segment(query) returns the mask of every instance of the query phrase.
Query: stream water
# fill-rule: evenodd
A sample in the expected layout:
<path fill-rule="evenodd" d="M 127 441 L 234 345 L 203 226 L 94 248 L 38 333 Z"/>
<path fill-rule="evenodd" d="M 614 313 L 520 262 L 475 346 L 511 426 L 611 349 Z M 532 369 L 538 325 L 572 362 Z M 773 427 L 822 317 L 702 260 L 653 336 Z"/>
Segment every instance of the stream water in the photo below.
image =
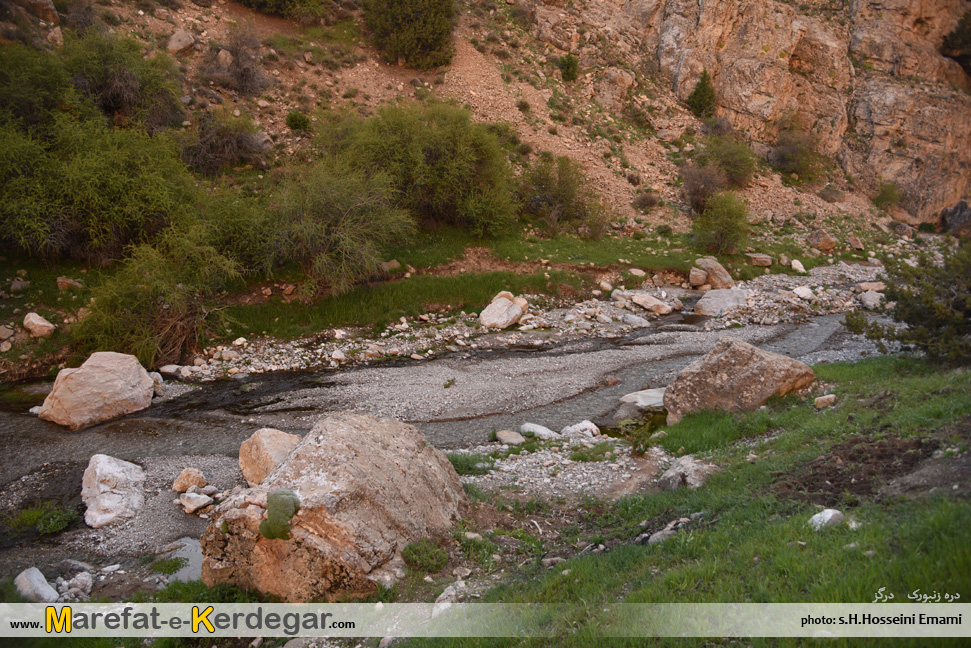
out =
<path fill-rule="evenodd" d="M 200 385 L 190 392 L 124 418 L 74 433 L 27 413 L 30 407 L 41 402 L 50 384 L 22 385 L 6 392 L 0 403 L 0 484 L 6 484 L 50 462 L 85 462 L 95 452 L 130 460 L 159 455 L 237 455 L 240 443 L 259 427 L 272 426 L 301 435 L 330 412 L 352 410 L 395 416 L 416 425 L 436 447 L 451 448 L 485 441 L 492 429 L 515 429 L 528 420 L 554 429 L 586 419 L 596 420 L 611 414 L 624 393 L 667 385 L 675 373 L 726 335 L 748 340 L 767 349 L 812 362 L 856 358 L 868 344 L 845 331 L 836 316 L 818 318 L 808 323 L 701 332 L 694 326 L 670 324 L 670 330 L 646 329 L 615 339 L 586 338 L 538 348 L 529 344 L 497 350 L 447 355 L 431 361 L 392 361 L 369 367 L 348 367 L 339 371 L 287 372 L 239 376 Z M 450 391 L 442 390 L 442 376 L 450 373 L 461 377 Z M 607 387 L 603 379 L 607 375 L 617 376 L 621 384 Z"/>

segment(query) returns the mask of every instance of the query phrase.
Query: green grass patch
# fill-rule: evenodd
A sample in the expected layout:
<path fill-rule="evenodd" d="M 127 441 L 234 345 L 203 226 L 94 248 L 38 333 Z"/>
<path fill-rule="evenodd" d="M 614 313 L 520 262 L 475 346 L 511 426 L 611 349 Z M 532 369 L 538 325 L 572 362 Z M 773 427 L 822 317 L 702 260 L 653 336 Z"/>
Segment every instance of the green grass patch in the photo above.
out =
<path fill-rule="evenodd" d="M 631 264 L 642 268 L 679 270 L 687 272 L 698 257 L 703 255 L 688 249 L 680 237 L 658 243 L 634 240 L 628 237 L 619 238 L 605 237 L 596 241 L 565 235 L 560 235 L 545 239 L 534 237 L 509 237 L 493 241 L 492 248 L 497 257 L 514 261 L 548 259 L 554 263 L 562 263 L 605 266 L 617 264 L 620 257 L 629 260 Z"/>
<path fill-rule="evenodd" d="M 479 275 L 467 274 L 450 277 L 419 275 L 409 279 L 370 286 L 361 286 L 347 293 L 310 304 L 274 300 L 258 306 L 237 306 L 227 309 L 227 316 L 236 323 L 228 337 L 249 332 L 263 332 L 283 338 L 304 336 L 327 328 L 346 325 L 381 326 L 402 316 L 413 316 L 433 310 L 446 311 L 477 309 L 486 306 L 499 291 L 508 290 L 514 293 L 557 293 L 564 285 L 576 290 L 581 282 L 570 274 L 552 271 L 548 280 L 542 273 L 519 275 L 509 272 L 494 272 Z"/>
<path fill-rule="evenodd" d="M 424 231 L 411 244 L 397 247 L 389 256 L 397 260 L 403 265 L 410 265 L 416 268 L 428 268 L 446 264 L 464 256 L 466 248 L 470 246 L 489 246 L 488 242 L 475 238 L 469 233 L 453 227 L 441 227 L 435 229 Z"/>
<path fill-rule="evenodd" d="M 915 499 L 862 497 L 841 507 L 857 528 L 846 524 L 816 532 L 807 523 L 818 507 L 780 495 L 773 485 L 848 438 L 916 437 L 961 427 L 964 439 L 971 410 L 971 371 L 946 369 L 912 358 L 882 357 L 851 363 L 820 365 L 814 369 L 838 400 L 836 407 L 817 412 L 810 401 L 795 397 L 771 400 L 765 410 L 737 415 L 696 414 L 669 428 L 664 444 L 708 455 L 722 467 L 701 488 L 629 496 L 613 504 L 583 504 L 599 536 L 611 549 L 603 554 L 577 557 L 551 571 L 532 564 L 482 597 L 483 602 L 573 604 L 579 607 L 549 619 L 549 627 L 558 637 L 557 646 L 600 646 L 604 629 L 615 620 L 606 610 L 618 603 L 693 602 L 869 602 L 881 587 L 901 598 L 918 588 L 961 593 L 967 588 L 971 562 L 965 531 L 971 524 L 971 504 L 965 499 L 929 493 Z M 669 540 L 656 545 L 636 545 L 632 539 L 645 530 L 659 529 L 672 519 L 700 512 L 704 516 Z M 808 645 L 804 640 L 756 639 L 746 641 L 754 645 Z M 494 641 L 462 640 L 464 646 L 494 645 Z M 659 639 L 660 645 L 685 645 L 682 639 Z M 750 463 L 745 456 L 754 450 L 760 459 Z M 617 645 L 641 645 L 641 641 L 616 641 Z M 925 646 L 925 639 L 900 644 Z M 864 638 L 852 645 L 878 643 Z"/>
<path fill-rule="evenodd" d="M 437 573 L 448 563 L 448 553 L 429 539 L 423 539 L 416 542 L 409 543 L 402 552 L 402 557 L 407 565 L 414 569 L 430 573 Z"/>
<path fill-rule="evenodd" d="M 32 530 L 44 535 L 58 533 L 80 518 L 76 511 L 52 501 L 45 501 L 35 505 L 21 510 L 6 522 L 7 527 L 15 537 Z"/>
<path fill-rule="evenodd" d="M 491 456 L 476 454 L 447 453 L 445 454 L 459 475 L 482 475 L 487 473 L 493 468 L 494 460 Z"/>
<path fill-rule="evenodd" d="M 188 560 L 183 557 L 171 557 L 169 558 L 162 558 L 155 560 L 151 563 L 150 567 L 154 572 L 167 575 L 173 575 L 188 564 Z"/>
<path fill-rule="evenodd" d="M 608 442 L 600 442 L 589 448 L 579 448 L 570 453 L 569 457 L 571 461 L 584 462 L 595 462 L 604 461 L 613 457 L 614 445 Z"/>

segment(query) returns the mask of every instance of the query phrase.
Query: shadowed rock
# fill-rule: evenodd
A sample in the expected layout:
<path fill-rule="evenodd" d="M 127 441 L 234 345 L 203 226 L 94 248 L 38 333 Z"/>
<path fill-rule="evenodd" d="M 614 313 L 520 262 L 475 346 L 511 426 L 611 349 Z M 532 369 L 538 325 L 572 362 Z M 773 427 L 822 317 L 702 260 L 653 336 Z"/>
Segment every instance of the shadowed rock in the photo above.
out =
<path fill-rule="evenodd" d="M 673 424 L 681 420 L 685 414 L 709 410 L 721 410 L 731 412 L 742 412 L 756 409 L 774 395 L 782 396 L 815 380 L 816 376 L 809 366 L 780 354 L 765 351 L 736 339 L 729 338 L 720 341 L 705 357 L 694 362 L 681 371 L 665 392 L 664 403 L 668 413 L 667 424 Z"/>

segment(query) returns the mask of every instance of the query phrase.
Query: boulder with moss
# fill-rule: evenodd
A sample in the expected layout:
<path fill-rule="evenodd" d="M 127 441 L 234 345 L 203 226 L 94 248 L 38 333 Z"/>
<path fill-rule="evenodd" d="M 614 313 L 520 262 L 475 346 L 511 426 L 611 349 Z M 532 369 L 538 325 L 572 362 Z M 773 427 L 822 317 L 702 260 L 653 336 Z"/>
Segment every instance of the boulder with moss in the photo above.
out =
<path fill-rule="evenodd" d="M 279 466 L 255 487 L 241 491 L 218 506 L 201 541 L 204 558 L 201 578 L 209 585 L 228 583 L 282 597 L 288 601 L 333 600 L 343 596 L 367 596 L 380 584 L 388 586 L 405 574 L 401 553 L 408 544 L 424 538 L 444 537 L 458 519 L 465 500 L 463 488 L 456 472 L 444 454 L 428 445 L 423 435 L 414 426 L 366 415 L 342 414 L 320 421 Z"/>

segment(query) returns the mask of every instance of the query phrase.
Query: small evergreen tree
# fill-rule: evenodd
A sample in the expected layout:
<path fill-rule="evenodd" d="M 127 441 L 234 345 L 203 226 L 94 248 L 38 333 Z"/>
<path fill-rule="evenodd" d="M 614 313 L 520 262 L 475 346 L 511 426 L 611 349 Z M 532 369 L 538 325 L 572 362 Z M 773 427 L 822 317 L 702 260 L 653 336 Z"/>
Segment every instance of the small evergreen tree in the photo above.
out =
<path fill-rule="evenodd" d="M 563 82 L 574 82 L 578 77 L 578 67 L 579 61 L 577 57 L 569 54 L 566 54 L 558 59 L 558 65 L 561 71 Z"/>
<path fill-rule="evenodd" d="M 410 66 L 425 69 L 449 63 L 454 52 L 451 41 L 453 0 L 364 0 L 363 6 L 366 24 L 373 34 L 376 46 L 383 51 L 386 59 L 392 62 L 402 59 Z"/>
<path fill-rule="evenodd" d="M 709 72 L 705 68 L 700 78 L 692 93 L 688 97 L 686 102 L 689 107 L 696 116 L 701 119 L 705 119 L 714 117 L 717 100 L 715 90 Z"/>

